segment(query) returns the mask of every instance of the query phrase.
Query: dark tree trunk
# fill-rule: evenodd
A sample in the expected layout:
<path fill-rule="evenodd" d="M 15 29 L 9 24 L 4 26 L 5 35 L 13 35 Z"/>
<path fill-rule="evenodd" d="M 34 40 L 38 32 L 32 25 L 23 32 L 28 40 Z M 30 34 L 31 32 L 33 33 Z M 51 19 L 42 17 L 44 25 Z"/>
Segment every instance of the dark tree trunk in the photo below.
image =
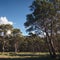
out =
<path fill-rule="evenodd" d="M 50 55 L 53 57 L 56 57 L 55 49 L 53 43 L 52 38 L 50 38 L 48 33 L 47 30 L 46 26 L 45 25 L 45 29 L 47 40 L 49 48 Z"/>
<path fill-rule="evenodd" d="M 51 49 L 48 38 L 46 35 L 46 42 L 49 50 L 50 56 L 52 56 L 52 52 Z"/>
<path fill-rule="evenodd" d="M 53 20 L 51 18 L 51 38 L 49 39 L 49 43 L 50 43 L 53 54 L 53 57 L 56 57 L 55 48 L 54 49 L 53 38 Z"/>

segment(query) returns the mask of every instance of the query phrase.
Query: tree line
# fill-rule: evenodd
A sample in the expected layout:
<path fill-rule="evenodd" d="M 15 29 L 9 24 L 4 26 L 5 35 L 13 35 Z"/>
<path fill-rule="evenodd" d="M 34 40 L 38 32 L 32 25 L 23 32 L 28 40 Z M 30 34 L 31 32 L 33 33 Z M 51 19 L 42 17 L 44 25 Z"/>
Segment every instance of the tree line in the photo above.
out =
<path fill-rule="evenodd" d="M 0 52 L 49 52 L 48 44 L 46 43 L 47 41 L 46 42 L 46 37 L 43 38 L 35 34 L 31 33 L 30 32 L 28 36 L 23 36 L 21 31 L 20 30 L 20 29 L 15 28 L 14 29 L 12 25 L 7 24 L 5 25 L 0 25 Z M 59 42 L 60 44 L 60 39 L 59 41 L 60 37 L 60 34 L 57 41 L 54 40 L 54 44 L 56 49 L 56 52 L 60 52 L 60 47 L 59 49 L 60 45 Z M 8 34 L 6 33 L 10 30 L 11 31 L 10 34 Z M 2 34 L 2 32 L 3 32 L 3 33 Z"/>

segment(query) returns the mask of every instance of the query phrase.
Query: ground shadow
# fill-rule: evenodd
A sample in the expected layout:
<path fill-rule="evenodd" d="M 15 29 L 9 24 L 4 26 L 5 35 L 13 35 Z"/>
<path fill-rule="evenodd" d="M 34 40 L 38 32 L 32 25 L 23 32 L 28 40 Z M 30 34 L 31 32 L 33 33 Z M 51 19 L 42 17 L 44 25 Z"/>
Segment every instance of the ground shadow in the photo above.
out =
<path fill-rule="evenodd" d="M 60 60 L 59 56 L 60 58 L 60 54 L 57 58 L 52 58 L 49 56 L 44 56 L 46 57 L 43 56 L 37 57 L 25 58 L 0 58 L 2 60 Z"/>

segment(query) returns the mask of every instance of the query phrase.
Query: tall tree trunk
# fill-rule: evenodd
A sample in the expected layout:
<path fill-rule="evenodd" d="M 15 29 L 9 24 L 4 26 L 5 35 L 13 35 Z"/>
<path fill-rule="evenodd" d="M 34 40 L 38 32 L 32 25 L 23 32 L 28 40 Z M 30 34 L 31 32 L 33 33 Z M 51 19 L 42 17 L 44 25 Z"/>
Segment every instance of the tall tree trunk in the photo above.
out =
<path fill-rule="evenodd" d="M 5 50 L 5 42 L 3 38 L 3 44 L 2 49 L 4 53 Z"/>
<path fill-rule="evenodd" d="M 51 39 L 49 40 L 51 47 L 53 54 L 53 56 L 56 56 L 55 50 L 53 42 L 53 20 L 51 18 Z"/>
<path fill-rule="evenodd" d="M 54 57 L 56 57 L 56 55 L 53 43 L 52 38 L 50 38 L 48 33 L 47 30 L 46 25 L 45 28 L 46 36 L 48 39 L 47 40 L 49 48 L 50 55 Z"/>
<path fill-rule="evenodd" d="M 3 52 L 5 51 L 4 47 L 4 43 L 2 48 Z"/>
<path fill-rule="evenodd" d="M 15 52 L 18 52 L 18 47 L 16 42 L 15 45 Z"/>
<path fill-rule="evenodd" d="M 50 56 L 52 56 L 52 52 L 49 42 L 47 35 L 46 37 L 46 42 L 49 50 Z"/>

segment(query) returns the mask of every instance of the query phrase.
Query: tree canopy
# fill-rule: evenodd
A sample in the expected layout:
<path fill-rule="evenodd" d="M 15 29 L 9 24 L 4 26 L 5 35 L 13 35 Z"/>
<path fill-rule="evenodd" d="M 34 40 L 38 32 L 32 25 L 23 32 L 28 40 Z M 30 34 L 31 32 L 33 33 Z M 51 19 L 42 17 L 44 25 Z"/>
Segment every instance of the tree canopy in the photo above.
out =
<path fill-rule="evenodd" d="M 50 0 L 49 1 L 46 1 L 46 0 L 34 0 L 31 6 L 30 6 L 30 9 L 33 12 L 31 14 L 27 14 L 26 18 L 27 17 L 26 20 L 27 20 L 24 24 L 27 29 L 28 32 L 35 31 L 36 32 L 37 31 L 39 34 L 41 31 L 46 34 L 46 39 L 49 47 L 49 52 L 50 52 L 50 55 L 53 55 L 56 56 L 56 54 L 55 54 L 55 49 L 53 44 L 53 39 L 54 39 L 53 36 L 57 35 L 57 32 L 60 31 L 59 26 L 60 26 L 60 18 L 58 17 L 60 15 L 58 13 L 60 11 L 60 8 L 59 7 L 60 5 L 59 4 L 60 4 L 60 1 L 59 2 L 55 0 L 54 1 L 50 1 Z M 58 3 L 59 3 L 59 4 Z M 57 37 L 56 37 L 57 38 Z"/>

